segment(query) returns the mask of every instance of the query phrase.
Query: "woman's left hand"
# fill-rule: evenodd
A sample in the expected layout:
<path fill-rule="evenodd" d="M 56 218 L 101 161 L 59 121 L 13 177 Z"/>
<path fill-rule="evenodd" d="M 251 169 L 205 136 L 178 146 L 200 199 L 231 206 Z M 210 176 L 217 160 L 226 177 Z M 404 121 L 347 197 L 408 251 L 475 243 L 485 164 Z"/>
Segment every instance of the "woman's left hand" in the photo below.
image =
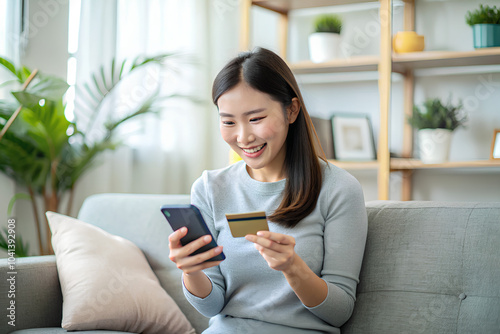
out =
<path fill-rule="evenodd" d="M 291 270 L 293 264 L 296 256 L 294 249 L 295 245 L 295 240 L 293 237 L 283 234 L 267 231 L 260 231 L 255 235 L 250 234 L 245 237 L 248 241 L 253 242 L 256 248 L 266 261 L 268 263 L 269 267 L 275 270 L 285 272 Z"/>

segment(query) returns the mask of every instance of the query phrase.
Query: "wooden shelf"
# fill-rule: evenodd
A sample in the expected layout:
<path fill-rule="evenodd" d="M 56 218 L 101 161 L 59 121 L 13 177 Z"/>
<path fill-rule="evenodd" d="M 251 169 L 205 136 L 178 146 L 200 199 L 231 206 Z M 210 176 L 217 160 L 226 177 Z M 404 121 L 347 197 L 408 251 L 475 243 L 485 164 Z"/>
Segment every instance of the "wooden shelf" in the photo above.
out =
<path fill-rule="evenodd" d="M 377 71 L 379 60 L 379 56 L 358 56 L 350 58 L 336 59 L 331 61 L 319 63 L 314 63 L 310 61 L 303 61 L 290 64 L 292 71 L 296 74 L 323 73 L 357 72 L 364 71 Z"/>
<path fill-rule="evenodd" d="M 390 163 L 391 167 L 391 171 L 411 170 L 422 169 L 443 169 L 466 168 L 483 168 L 500 167 L 500 160 L 485 160 L 448 162 L 439 164 L 423 164 L 420 160 L 414 159 L 392 158 Z"/>
<path fill-rule="evenodd" d="M 328 160 L 340 168 L 352 171 L 377 171 L 378 199 L 389 199 L 390 185 L 390 173 L 394 171 L 402 171 L 402 200 L 410 200 L 412 192 L 412 171 L 417 170 L 431 170 L 449 172 L 462 170 L 475 172 L 480 169 L 483 173 L 491 172 L 496 173 L 500 172 L 500 160 L 488 160 L 453 162 L 438 164 L 423 164 L 420 160 L 390 158 L 389 145 L 389 116 L 391 96 L 392 74 L 399 73 L 403 75 L 403 115 L 411 115 L 413 109 L 415 76 L 423 72 L 433 76 L 439 73 L 453 73 L 458 66 L 457 73 L 475 73 L 475 71 L 489 71 L 488 66 L 496 71 L 500 64 L 500 47 L 465 51 L 429 51 L 401 54 L 394 53 L 391 48 L 393 35 L 393 2 L 388 0 L 245 0 L 241 16 L 242 28 L 240 48 L 247 51 L 250 46 L 250 10 L 252 6 L 258 6 L 281 14 L 278 27 L 280 54 L 286 59 L 287 53 L 288 25 L 289 11 L 301 10 L 297 15 L 322 12 L 322 7 L 356 4 L 352 7 L 365 7 L 357 4 L 378 2 L 380 17 L 389 18 L 380 20 L 380 54 L 375 55 L 357 56 L 320 63 L 314 63 L 310 61 L 302 61 L 288 64 L 295 75 L 301 75 L 314 84 L 317 77 L 321 83 L 326 83 L 333 78 L 342 82 L 345 78 L 360 77 L 365 72 L 378 81 L 380 119 L 378 160 L 362 162 Z M 415 0 L 404 0 L 404 10 L 403 29 L 411 31 L 415 30 Z M 403 131 L 404 136 L 403 153 L 407 156 L 411 155 L 413 138 L 411 127 L 405 123 Z M 308 12 L 308 8 L 317 8 Z M 322 73 L 331 74 L 322 77 Z M 348 74 L 357 71 L 356 75 Z"/>
<path fill-rule="evenodd" d="M 486 160 L 464 161 L 454 161 L 437 164 L 426 164 L 417 159 L 391 158 L 391 171 L 415 170 L 420 169 L 445 169 L 468 168 L 500 168 L 500 160 Z M 377 170 L 379 166 L 378 161 L 341 161 L 329 159 L 329 162 L 341 168 L 348 170 Z"/>
<path fill-rule="evenodd" d="M 494 65 L 500 64 L 500 47 L 493 48 L 487 48 L 470 51 L 428 51 L 400 54 L 394 53 L 392 57 L 393 61 L 393 72 L 401 73 L 405 73 L 409 70 L 428 68 L 439 68 L 465 66 Z"/>
<path fill-rule="evenodd" d="M 274 11 L 279 13 L 286 14 L 291 10 L 321 7 L 349 4 L 358 3 L 377 2 L 377 0 L 253 0 L 251 4 Z"/>
<path fill-rule="evenodd" d="M 334 160 L 330 159 L 329 162 L 343 169 L 348 170 L 377 170 L 378 168 L 378 163 L 375 159 L 375 161 L 358 161 L 360 162 L 352 161 L 342 161 Z"/>
<path fill-rule="evenodd" d="M 430 68 L 440 68 L 466 66 L 495 65 L 500 65 L 500 47 L 495 48 L 488 48 L 471 51 L 429 51 L 401 54 L 393 53 L 393 72 L 405 74 L 408 70 Z M 333 73 L 369 71 L 377 71 L 380 57 L 376 55 L 367 55 L 348 58 L 335 59 L 327 62 L 318 63 L 314 63 L 310 61 L 303 61 L 289 64 L 292 70 L 296 74 Z"/>

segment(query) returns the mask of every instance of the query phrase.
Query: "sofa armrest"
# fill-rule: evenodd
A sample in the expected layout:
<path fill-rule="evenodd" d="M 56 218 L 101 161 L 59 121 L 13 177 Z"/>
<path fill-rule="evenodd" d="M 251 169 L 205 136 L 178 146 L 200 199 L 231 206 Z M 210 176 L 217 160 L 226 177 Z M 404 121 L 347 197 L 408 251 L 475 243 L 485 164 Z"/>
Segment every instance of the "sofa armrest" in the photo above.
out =
<path fill-rule="evenodd" d="M 18 258 L 15 261 L 15 269 L 9 267 L 8 259 L 0 259 L 0 268 L 1 276 L 6 278 L 0 280 L 0 309 L 7 311 L 7 320 L 4 315 L 2 322 L 0 320 L 0 333 L 9 333 L 15 330 L 44 327 L 60 327 L 62 316 L 62 297 L 56 264 L 55 256 L 38 256 L 34 257 Z M 15 272 L 15 274 L 8 274 L 11 272 Z M 11 325 L 15 323 L 15 327 Z"/>

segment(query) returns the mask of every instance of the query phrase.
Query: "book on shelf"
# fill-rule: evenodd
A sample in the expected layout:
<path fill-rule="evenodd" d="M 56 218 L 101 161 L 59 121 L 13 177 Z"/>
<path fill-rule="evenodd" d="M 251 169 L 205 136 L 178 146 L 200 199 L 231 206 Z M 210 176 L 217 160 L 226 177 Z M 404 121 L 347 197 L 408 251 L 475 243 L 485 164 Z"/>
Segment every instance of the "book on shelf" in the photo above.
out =
<path fill-rule="evenodd" d="M 327 159 L 335 159 L 335 156 L 333 140 L 332 124 L 330 119 L 323 119 L 316 117 L 311 117 L 314 126 L 322 147 L 325 153 Z"/>

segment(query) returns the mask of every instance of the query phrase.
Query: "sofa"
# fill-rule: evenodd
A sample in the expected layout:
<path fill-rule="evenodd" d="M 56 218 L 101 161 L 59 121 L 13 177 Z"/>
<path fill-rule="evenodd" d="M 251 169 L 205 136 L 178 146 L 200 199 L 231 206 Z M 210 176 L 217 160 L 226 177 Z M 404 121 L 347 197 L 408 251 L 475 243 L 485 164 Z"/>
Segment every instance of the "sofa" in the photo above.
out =
<path fill-rule="evenodd" d="M 484 333 L 500 333 L 500 203 L 422 202 L 373 201 L 366 203 L 368 218 L 368 236 L 353 315 L 342 328 L 342 333 Z M 199 314 L 186 302 L 181 289 L 181 273 L 168 258 L 168 235 L 171 231 L 159 209 L 161 205 L 189 203 L 189 195 L 102 194 L 98 194 L 86 199 L 78 215 L 79 219 L 130 240 L 142 250 L 162 286 L 175 301 L 198 333 L 208 326 L 208 320 Z M 39 256 L 17 259 L 16 327 L 8 326 L 5 315 L 0 323 L 0 333 L 66 333 L 61 327 L 62 299 L 55 256 Z M 1 278 L 0 308 L 5 311 L 8 306 L 6 279 Z M 2 277 L 8 272 L 7 259 L 0 259 Z M 86 333 L 118 333 L 110 331 L 90 331 Z"/>

